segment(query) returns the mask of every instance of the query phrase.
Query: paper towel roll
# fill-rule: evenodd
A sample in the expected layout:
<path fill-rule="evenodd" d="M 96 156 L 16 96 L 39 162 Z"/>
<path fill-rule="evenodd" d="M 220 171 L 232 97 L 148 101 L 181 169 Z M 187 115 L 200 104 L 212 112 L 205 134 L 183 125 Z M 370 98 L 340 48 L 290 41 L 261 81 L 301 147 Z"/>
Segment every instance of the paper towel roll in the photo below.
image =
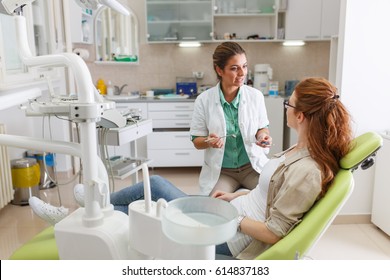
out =
<path fill-rule="evenodd" d="M 86 49 L 79 48 L 75 48 L 73 51 L 73 53 L 77 54 L 78 55 L 83 59 L 85 60 L 89 58 L 89 51 Z"/>

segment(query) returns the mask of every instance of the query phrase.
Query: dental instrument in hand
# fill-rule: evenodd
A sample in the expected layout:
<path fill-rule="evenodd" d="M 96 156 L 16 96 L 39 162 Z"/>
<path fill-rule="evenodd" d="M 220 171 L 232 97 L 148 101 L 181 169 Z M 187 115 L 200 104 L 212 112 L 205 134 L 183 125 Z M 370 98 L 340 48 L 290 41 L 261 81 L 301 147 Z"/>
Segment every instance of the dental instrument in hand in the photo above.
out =
<path fill-rule="evenodd" d="M 226 135 L 219 137 L 214 137 L 205 139 L 204 142 L 209 142 L 213 140 L 214 139 L 220 139 L 228 137 L 236 138 L 237 136 L 234 134 L 228 134 L 230 135 Z"/>

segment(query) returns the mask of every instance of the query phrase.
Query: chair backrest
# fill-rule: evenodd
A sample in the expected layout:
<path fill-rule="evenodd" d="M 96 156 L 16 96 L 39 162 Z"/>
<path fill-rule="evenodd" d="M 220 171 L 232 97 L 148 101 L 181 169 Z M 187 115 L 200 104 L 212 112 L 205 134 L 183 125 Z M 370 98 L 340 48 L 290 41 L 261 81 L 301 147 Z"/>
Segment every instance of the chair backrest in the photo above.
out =
<path fill-rule="evenodd" d="M 379 134 L 372 132 L 368 132 L 359 136 L 353 140 L 351 151 L 345 157 L 340 160 L 340 170 L 336 175 L 332 184 L 324 197 L 319 200 L 304 216 L 301 222 L 286 236 L 267 250 L 261 254 L 255 259 L 280 260 L 289 260 L 298 259 L 306 254 L 315 244 L 333 221 L 353 191 L 354 183 L 352 172 L 360 166 L 364 169 L 372 166 L 374 157 L 376 152 L 382 145 L 383 139 Z"/>

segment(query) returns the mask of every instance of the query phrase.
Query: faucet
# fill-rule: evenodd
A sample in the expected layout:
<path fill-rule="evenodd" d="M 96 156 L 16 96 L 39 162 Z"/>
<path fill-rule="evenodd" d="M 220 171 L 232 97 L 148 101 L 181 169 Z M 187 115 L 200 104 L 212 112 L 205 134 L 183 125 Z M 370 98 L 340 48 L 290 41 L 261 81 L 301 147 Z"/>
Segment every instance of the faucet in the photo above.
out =
<path fill-rule="evenodd" d="M 125 87 L 128 85 L 126 84 L 122 85 L 121 87 L 117 86 L 114 86 L 114 94 L 116 95 L 120 95 Z"/>

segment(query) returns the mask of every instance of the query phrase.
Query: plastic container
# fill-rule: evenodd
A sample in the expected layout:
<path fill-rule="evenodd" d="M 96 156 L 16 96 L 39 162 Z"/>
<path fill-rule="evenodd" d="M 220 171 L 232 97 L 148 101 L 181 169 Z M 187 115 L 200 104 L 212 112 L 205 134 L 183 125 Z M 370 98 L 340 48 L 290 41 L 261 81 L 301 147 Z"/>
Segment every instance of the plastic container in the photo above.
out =
<path fill-rule="evenodd" d="M 190 245 L 214 245 L 223 243 L 232 238 L 235 234 L 237 230 L 237 219 L 238 213 L 235 207 L 229 203 L 220 199 L 213 198 L 205 196 L 189 196 L 170 201 L 162 216 L 162 229 L 165 235 L 172 240 L 178 243 Z"/>
<path fill-rule="evenodd" d="M 11 170 L 13 187 L 15 191 L 14 198 L 10 203 L 17 205 L 29 205 L 28 201 L 31 196 L 41 197 L 39 195 L 40 169 L 36 159 L 30 158 L 23 158 L 21 159 L 16 159 L 11 161 Z"/>

